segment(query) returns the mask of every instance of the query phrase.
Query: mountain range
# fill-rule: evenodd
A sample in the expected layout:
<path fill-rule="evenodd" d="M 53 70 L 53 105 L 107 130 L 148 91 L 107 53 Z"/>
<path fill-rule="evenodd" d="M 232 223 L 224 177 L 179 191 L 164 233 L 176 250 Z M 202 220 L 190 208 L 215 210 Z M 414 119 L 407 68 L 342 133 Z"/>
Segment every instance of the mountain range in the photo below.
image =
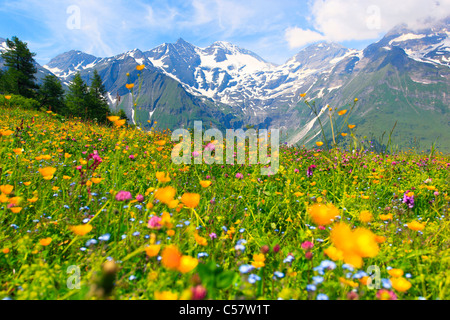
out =
<path fill-rule="evenodd" d="M 355 98 L 359 99 L 348 121 L 356 126 L 357 134 L 376 139 L 395 128 L 391 138 L 404 150 L 413 147 L 427 149 L 435 142 L 442 150 L 450 151 L 450 99 L 448 95 L 450 83 L 450 42 L 448 29 L 450 18 L 433 23 L 432 27 L 416 30 L 401 26 L 394 27 L 380 40 L 361 50 L 350 49 L 336 43 L 320 42 L 307 47 L 281 65 L 271 63 L 252 52 L 227 42 L 218 41 L 205 48 L 201 48 L 180 39 L 175 43 L 165 43 L 149 51 L 133 50 L 113 57 L 101 58 L 78 51 L 70 51 L 57 56 L 44 66 L 38 66 L 40 74 L 54 73 L 66 86 L 78 71 L 87 82 L 95 68 L 104 81 L 111 109 L 121 108 L 132 119 L 131 96 L 125 86 L 128 72 L 132 82 L 137 83 L 139 73 L 143 82 L 136 117 L 139 125 L 146 128 L 156 125 L 159 129 L 166 128 L 192 127 L 194 120 L 202 120 L 207 126 L 212 125 L 221 129 L 251 126 L 259 128 L 281 128 L 283 140 L 290 144 L 310 144 L 317 139 L 319 132 L 319 120 L 303 100 L 314 101 L 320 115 L 321 122 L 329 135 L 328 125 L 327 106 L 349 109 Z M 145 64 L 146 68 L 140 72 L 135 69 L 137 64 Z M 299 96 L 306 92 L 305 99 Z M 0 38 L 0 49 L 4 40 Z"/>

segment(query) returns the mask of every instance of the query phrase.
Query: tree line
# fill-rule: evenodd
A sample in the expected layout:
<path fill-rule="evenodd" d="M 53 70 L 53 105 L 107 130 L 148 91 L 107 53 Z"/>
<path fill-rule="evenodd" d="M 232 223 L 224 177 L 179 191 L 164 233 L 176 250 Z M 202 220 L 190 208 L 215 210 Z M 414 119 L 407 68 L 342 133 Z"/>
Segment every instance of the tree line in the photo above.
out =
<path fill-rule="evenodd" d="M 62 115 L 78 117 L 95 120 L 99 122 L 106 122 L 108 113 L 111 115 L 106 98 L 107 92 L 100 76 L 95 69 L 90 80 L 90 85 L 84 82 L 79 72 L 76 74 L 69 85 L 66 93 L 60 80 L 55 75 L 46 75 L 43 80 L 41 85 L 36 84 L 36 79 L 37 67 L 34 59 L 35 53 L 30 52 L 26 44 L 16 37 L 6 40 L 7 49 L 1 55 L 6 70 L 0 70 L 0 93 L 17 95 L 36 100 L 40 106 Z"/>

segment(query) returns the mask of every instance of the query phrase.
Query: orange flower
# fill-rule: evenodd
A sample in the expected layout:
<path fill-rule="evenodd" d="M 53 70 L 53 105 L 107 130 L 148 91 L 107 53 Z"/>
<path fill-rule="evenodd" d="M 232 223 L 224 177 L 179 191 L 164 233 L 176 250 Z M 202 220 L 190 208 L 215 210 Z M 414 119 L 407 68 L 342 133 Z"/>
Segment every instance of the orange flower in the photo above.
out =
<path fill-rule="evenodd" d="M 155 300 L 176 300 L 178 299 L 178 295 L 179 294 L 168 291 L 165 291 L 161 292 L 154 292 Z"/>
<path fill-rule="evenodd" d="M 379 217 L 380 219 L 384 221 L 387 220 L 391 220 L 393 219 L 393 215 L 390 213 L 389 213 L 385 215 L 384 214 L 380 214 Z"/>
<path fill-rule="evenodd" d="M 146 251 L 147 256 L 152 257 L 157 256 L 160 250 L 161 245 L 151 245 L 147 247 L 146 247 L 145 251 Z"/>
<path fill-rule="evenodd" d="M 13 190 L 14 186 L 10 185 L 4 185 L 0 186 L 0 191 L 6 195 L 9 195 Z"/>
<path fill-rule="evenodd" d="M 213 182 L 206 180 L 208 181 L 200 181 L 200 185 L 204 188 L 205 188 L 209 187 L 212 183 Z"/>
<path fill-rule="evenodd" d="M 10 249 L 8 248 L 3 248 L 2 251 L 4 254 L 8 254 L 10 251 Z"/>
<path fill-rule="evenodd" d="M 168 245 L 163 251 L 161 255 L 162 257 L 161 262 L 163 266 L 169 269 L 175 270 L 179 267 L 181 260 L 182 255 L 181 254 L 177 247 L 173 245 Z"/>
<path fill-rule="evenodd" d="M 348 128 L 351 129 L 355 128 L 357 126 L 355 125 L 348 125 Z"/>
<path fill-rule="evenodd" d="M 367 223 L 371 221 L 373 217 L 371 213 L 367 210 L 364 210 L 360 212 L 359 216 L 359 220 L 364 223 Z"/>
<path fill-rule="evenodd" d="M 96 184 L 100 183 L 103 179 L 104 178 L 92 178 L 91 181 L 95 184 Z"/>
<path fill-rule="evenodd" d="M 412 221 L 411 223 L 407 223 L 407 227 L 412 230 L 416 231 L 420 231 L 424 229 L 425 225 L 416 221 Z"/>
<path fill-rule="evenodd" d="M 56 168 L 50 167 L 46 167 L 41 169 L 38 169 L 38 170 L 41 174 L 45 180 L 50 180 L 52 179 L 55 172 L 56 172 Z"/>
<path fill-rule="evenodd" d="M 190 208 L 195 208 L 198 206 L 200 199 L 200 195 L 195 193 L 186 193 L 182 196 L 181 200 L 185 206 L 189 207 Z"/>
<path fill-rule="evenodd" d="M 323 145 L 323 142 L 319 141 L 320 142 L 316 142 L 316 145 L 319 147 Z"/>
<path fill-rule="evenodd" d="M 145 67 L 145 65 L 143 64 L 141 65 L 136 66 L 136 69 L 139 71 L 143 70 Z"/>
<path fill-rule="evenodd" d="M 305 97 L 306 95 L 306 93 L 302 93 L 304 94 L 300 94 L 300 97 Z"/>
<path fill-rule="evenodd" d="M 339 111 L 338 114 L 339 115 L 341 116 L 346 114 L 347 113 L 347 109 L 346 109 Z"/>
<path fill-rule="evenodd" d="M 114 122 L 114 124 L 116 127 L 120 127 L 124 125 L 126 123 L 126 119 L 121 119 L 123 120 L 118 120 Z"/>
<path fill-rule="evenodd" d="M 265 262 L 265 258 L 264 254 L 260 253 L 261 254 L 255 254 L 253 255 L 253 259 L 252 266 L 256 268 L 264 267 L 265 265 L 264 260 Z"/>
<path fill-rule="evenodd" d="M 402 277 L 399 277 L 395 278 L 391 278 L 392 287 L 398 291 L 401 292 L 405 292 L 411 288 L 411 283 L 404 278 Z"/>
<path fill-rule="evenodd" d="M 199 234 L 194 234 L 195 241 L 198 242 L 196 243 L 202 246 L 206 246 L 207 244 L 207 239 L 203 237 L 198 235 Z"/>
<path fill-rule="evenodd" d="M 120 120 L 120 117 L 118 116 L 110 116 L 109 115 L 108 120 L 112 122 L 116 122 L 116 121 Z"/>
<path fill-rule="evenodd" d="M 155 198 L 161 202 L 168 205 L 172 203 L 170 202 L 173 201 L 176 193 L 176 191 L 173 187 L 169 186 L 167 187 L 158 189 L 155 193 Z"/>
<path fill-rule="evenodd" d="M 390 275 L 395 278 L 402 277 L 404 273 L 402 269 L 394 269 L 396 268 L 388 270 L 389 275 Z"/>
<path fill-rule="evenodd" d="M 328 257 L 334 261 L 341 260 L 343 259 L 343 252 L 339 250 L 333 246 L 330 246 L 330 247 L 324 250 L 324 252 Z"/>
<path fill-rule="evenodd" d="M 10 100 L 11 99 L 11 95 L 6 95 L 4 96 L 6 100 Z"/>
<path fill-rule="evenodd" d="M 130 90 L 134 87 L 134 84 L 126 84 L 126 88 Z"/>
<path fill-rule="evenodd" d="M 13 134 L 15 132 L 11 130 L 6 130 L 4 131 L 0 131 L 0 136 L 8 136 Z"/>
<path fill-rule="evenodd" d="M 169 178 L 169 173 L 166 174 L 165 172 L 156 172 L 156 178 L 157 178 L 159 182 L 163 183 L 170 182 L 171 180 L 170 176 Z"/>
<path fill-rule="evenodd" d="M 39 243 L 43 246 L 47 246 L 52 242 L 52 238 L 51 237 L 47 237 L 49 238 L 40 239 Z"/>
<path fill-rule="evenodd" d="M 166 141 L 164 140 L 161 140 L 157 141 L 154 143 L 160 146 L 164 146 L 166 143 Z"/>
<path fill-rule="evenodd" d="M 13 152 L 17 155 L 19 155 L 23 153 L 23 149 L 19 148 L 15 149 L 13 149 Z"/>
<path fill-rule="evenodd" d="M 343 137 L 346 137 L 347 135 L 347 133 L 341 133 L 342 138 Z"/>
<path fill-rule="evenodd" d="M 72 230 L 76 235 L 83 236 L 88 233 L 92 230 L 92 225 L 88 224 L 83 224 L 85 225 L 69 226 L 70 230 Z"/>
<path fill-rule="evenodd" d="M 322 225 L 324 226 L 332 223 L 334 218 L 339 215 L 339 210 L 332 204 L 328 204 L 316 203 L 308 210 L 311 217 L 315 224 Z"/>
<path fill-rule="evenodd" d="M 14 213 L 19 213 L 22 209 L 22 207 L 13 207 L 9 209 Z"/>

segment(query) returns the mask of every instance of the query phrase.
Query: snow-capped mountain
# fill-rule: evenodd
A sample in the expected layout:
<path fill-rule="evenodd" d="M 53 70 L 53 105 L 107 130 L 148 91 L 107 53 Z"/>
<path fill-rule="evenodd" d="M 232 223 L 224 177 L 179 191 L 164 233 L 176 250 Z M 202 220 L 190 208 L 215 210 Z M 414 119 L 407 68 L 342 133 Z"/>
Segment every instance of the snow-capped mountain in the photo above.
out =
<path fill-rule="evenodd" d="M 426 29 L 414 30 L 401 26 L 394 28 L 379 41 L 362 50 L 349 49 L 335 43 L 320 42 L 307 47 L 281 65 L 272 64 L 254 53 L 227 42 L 218 41 L 203 49 L 180 39 L 174 43 L 166 43 L 146 52 L 136 49 L 113 57 L 99 58 L 77 51 L 70 51 L 51 60 L 44 68 L 54 73 L 66 84 L 77 71 L 87 82 L 94 69 L 98 70 L 104 81 L 112 108 L 123 108 L 130 117 L 131 113 L 130 94 L 124 85 L 127 81 L 126 72 L 131 74 L 131 81 L 137 81 L 136 64 L 145 64 L 146 68 L 141 75 L 143 82 L 139 113 L 143 121 L 155 120 L 167 127 L 174 128 L 181 124 L 188 125 L 187 119 L 201 119 L 205 115 L 216 124 L 232 127 L 248 125 L 279 128 L 288 135 L 287 142 L 292 143 L 313 141 L 318 132 L 318 119 L 300 98 L 300 93 L 307 93 L 308 101 L 315 100 L 321 115 L 322 124 L 327 126 L 326 106 L 343 107 L 357 97 L 359 101 L 351 121 L 368 134 L 380 135 L 380 130 L 389 131 L 397 119 L 396 133 L 404 140 L 413 138 L 414 131 L 422 130 L 425 144 L 430 144 L 444 132 L 449 132 L 449 106 L 450 72 L 449 19 L 445 19 Z M 444 144 L 450 149 L 450 140 L 447 134 Z"/>

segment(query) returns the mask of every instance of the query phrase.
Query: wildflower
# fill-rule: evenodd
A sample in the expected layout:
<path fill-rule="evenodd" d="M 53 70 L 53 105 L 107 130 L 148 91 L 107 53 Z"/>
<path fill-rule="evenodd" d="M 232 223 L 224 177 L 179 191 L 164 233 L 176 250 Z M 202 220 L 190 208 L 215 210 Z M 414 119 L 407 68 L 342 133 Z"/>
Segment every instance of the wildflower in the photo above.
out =
<path fill-rule="evenodd" d="M 242 173 L 237 173 L 235 177 L 238 179 L 243 179 L 244 177 Z"/>
<path fill-rule="evenodd" d="M 13 207 L 9 209 L 14 213 L 20 213 L 20 212 L 22 209 L 22 207 Z"/>
<path fill-rule="evenodd" d="M 191 289 L 192 296 L 192 300 L 202 300 L 206 297 L 207 293 L 207 289 L 200 284 Z"/>
<path fill-rule="evenodd" d="M 406 204 L 411 210 L 414 206 L 414 193 L 412 192 L 408 192 L 404 194 L 403 200 L 402 202 Z"/>
<path fill-rule="evenodd" d="M 38 169 L 38 170 L 41 174 L 45 180 L 50 180 L 52 179 L 55 172 L 56 172 L 56 168 L 50 167 L 46 167 L 41 169 Z"/>
<path fill-rule="evenodd" d="M 393 278 L 391 279 L 392 287 L 396 290 L 400 292 L 405 292 L 411 288 L 411 284 L 409 281 L 402 277 L 397 277 L 399 278 Z"/>
<path fill-rule="evenodd" d="M 160 217 L 154 216 L 149 220 L 148 224 L 148 228 L 153 229 L 160 229 L 162 226 L 161 221 L 162 219 Z"/>
<path fill-rule="evenodd" d="M 163 183 L 170 182 L 171 180 L 168 173 L 167 174 L 164 172 L 156 172 L 156 178 L 157 178 L 159 182 Z"/>
<path fill-rule="evenodd" d="M 333 246 L 331 246 L 324 250 L 324 252 L 328 257 L 334 261 L 342 260 L 343 258 L 343 252 L 339 250 Z"/>
<path fill-rule="evenodd" d="M 325 294 L 321 293 L 317 295 L 316 300 L 329 300 L 328 296 Z"/>
<path fill-rule="evenodd" d="M 92 225 L 88 224 L 83 224 L 85 225 L 69 226 L 70 230 L 72 230 L 76 235 L 83 236 L 92 230 Z"/>
<path fill-rule="evenodd" d="M 48 238 L 41 239 L 39 242 L 42 246 L 47 246 L 52 242 L 52 238 L 48 237 Z"/>
<path fill-rule="evenodd" d="M 13 152 L 17 155 L 19 155 L 23 153 L 23 149 L 19 148 L 15 149 L 13 149 Z"/>
<path fill-rule="evenodd" d="M 302 93 L 301 95 L 300 93 L 300 97 L 305 97 L 306 95 L 306 93 Z"/>
<path fill-rule="evenodd" d="M 251 271 L 255 268 L 253 265 L 244 264 L 239 267 L 239 272 L 245 274 Z"/>
<path fill-rule="evenodd" d="M 143 64 L 141 65 L 136 66 L 136 69 L 139 71 L 143 70 L 145 67 L 145 65 Z"/>
<path fill-rule="evenodd" d="M 11 95 L 6 95 L 3 97 L 7 100 L 10 100 L 11 99 Z"/>
<path fill-rule="evenodd" d="M 393 215 L 390 213 L 386 214 L 381 214 L 380 213 L 379 218 L 384 221 L 387 220 L 391 220 L 393 219 Z"/>
<path fill-rule="evenodd" d="M 338 114 L 339 115 L 341 116 L 346 114 L 347 113 L 347 109 L 346 109 L 339 111 Z"/>
<path fill-rule="evenodd" d="M 188 256 L 182 256 L 180 260 L 180 263 L 178 267 L 178 270 L 183 273 L 187 273 L 195 269 L 198 264 L 198 260 L 195 258 Z"/>
<path fill-rule="evenodd" d="M 402 269 L 392 269 L 388 270 L 389 275 L 391 275 L 391 276 L 396 278 L 398 277 L 402 277 L 404 273 Z"/>
<path fill-rule="evenodd" d="M 186 193 L 182 196 L 181 200 L 185 206 L 189 207 L 190 208 L 195 208 L 198 206 L 200 199 L 200 195 L 195 193 Z"/>
<path fill-rule="evenodd" d="M 179 267 L 182 255 L 181 254 L 177 247 L 173 245 L 168 245 L 163 251 L 161 255 L 162 257 L 161 262 L 163 266 L 169 269 L 175 270 Z"/>
<path fill-rule="evenodd" d="M 116 122 L 116 121 L 120 120 L 120 117 L 118 116 L 110 116 L 109 115 L 108 120 L 112 122 Z"/>
<path fill-rule="evenodd" d="M 314 244 L 313 243 L 309 241 L 306 241 L 301 244 L 302 249 L 306 250 L 304 251 L 309 251 L 313 248 Z"/>
<path fill-rule="evenodd" d="M 348 128 L 351 129 L 355 128 L 357 126 L 355 125 L 348 125 Z"/>
<path fill-rule="evenodd" d="M 155 300 L 176 300 L 178 299 L 178 295 L 179 294 L 168 291 L 165 291 L 161 292 L 154 292 Z"/>
<path fill-rule="evenodd" d="M 253 284 L 257 281 L 260 281 L 261 279 L 262 278 L 254 274 L 250 274 L 248 278 L 248 282 L 252 284 Z"/>
<path fill-rule="evenodd" d="M 0 190 L 3 194 L 8 195 L 13 191 L 14 187 L 15 186 L 9 185 L 2 185 L 1 187 L 0 185 Z"/>
<path fill-rule="evenodd" d="M 209 235 L 210 239 L 212 240 L 217 238 L 217 234 L 216 233 L 212 233 L 210 234 Z"/>
<path fill-rule="evenodd" d="M 332 204 L 324 204 L 318 203 L 316 204 L 315 204 L 310 208 L 308 210 L 311 217 L 314 222 L 319 225 L 328 225 L 332 223 L 334 218 L 338 216 L 339 214 L 339 210 Z"/>
<path fill-rule="evenodd" d="M 411 221 L 413 222 L 407 223 L 407 227 L 412 230 L 417 231 L 422 231 L 424 229 L 425 225 L 416 221 Z"/>
<path fill-rule="evenodd" d="M 196 243 L 202 246 L 206 246 L 207 244 L 207 239 L 201 236 L 200 237 L 197 233 L 195 234 L 194 235 L 194 236 Z"/>
<path fill-rule="evenodd" d="M 381 289 L 377 292 L 376 296 L 378 299 L 383 300 L 397 300 L 397 296 L 396 295 L 393 291 L 385 289 Z"/>
<path fill-rule="evenodd" d="M 155 193 L 155 198 L 165 204 L 169 205 L 174 199 L 173 199 L 176 193 L 176 191 L 173 187 L 169 186 L 167 187 L 158 189 Z"/>
<path fill-rule="evenodd" d="M 0 130 L 0 136 L 9 136 L 13 134 L 14 132 L 14 131 L 7 129 L 9 130 L 3 130 L 5 131 Z"/>
<path fill-rule="evenodd" d="M 312 165 L 308 167 L 307 172 L 307 177 L 309 177 L 313 176 L 313 170 L 318 166 L 314 165 Z"/>
<path fill-rule="evenodd" d="M 264 254 L 260 253 L 262 254 L 255 254 L 253 255 L 253 259 L 254 261 L 252 263 L 253 267 L 257 268 L 264 267 L 265 265 L 264 260 L 265 262 L 265 258 Z"/>
<path fill-rule="evenodd" d="M 130 90 L 133 88 L 134 88 L 134 84 L 126 84 L 126 88 Z"/>
<path fill-rule="evenodd" d="M 126 123 L 126 119 L 121 119 L 123 120 L 118 120 L 114 122 L 114 124 L 116 127 L 120 127 L 124 125 Z"/>
<path fill-rule="evenodd" d="M 145 249 L 147 256 L 152 257 L 157 256 L 160 250 L 161 246 L 159 245 L 151 245 L 145 248 Z"/>
<path fill-rule="evenodd" d="M 130 192 L 126 191 L 120 191 L 116 194 L 115 199 L 118 201 L 124 201 L 131 200 L 132 198 L 132 196 Z"/>
<path fill-rule="evenodd" d="M 360 212 L 359 216 L 359 220 L 364 223 L 367 223 L 371 221 L 373 217 L 371 213 L 367 210 L 364 210 Z"/>
<path fill-rule="evenodd" d="M 206 188 L 210 186 L 212 182 L 210 181 L 200 181 L 200 185 L 204 188 Z"/>

